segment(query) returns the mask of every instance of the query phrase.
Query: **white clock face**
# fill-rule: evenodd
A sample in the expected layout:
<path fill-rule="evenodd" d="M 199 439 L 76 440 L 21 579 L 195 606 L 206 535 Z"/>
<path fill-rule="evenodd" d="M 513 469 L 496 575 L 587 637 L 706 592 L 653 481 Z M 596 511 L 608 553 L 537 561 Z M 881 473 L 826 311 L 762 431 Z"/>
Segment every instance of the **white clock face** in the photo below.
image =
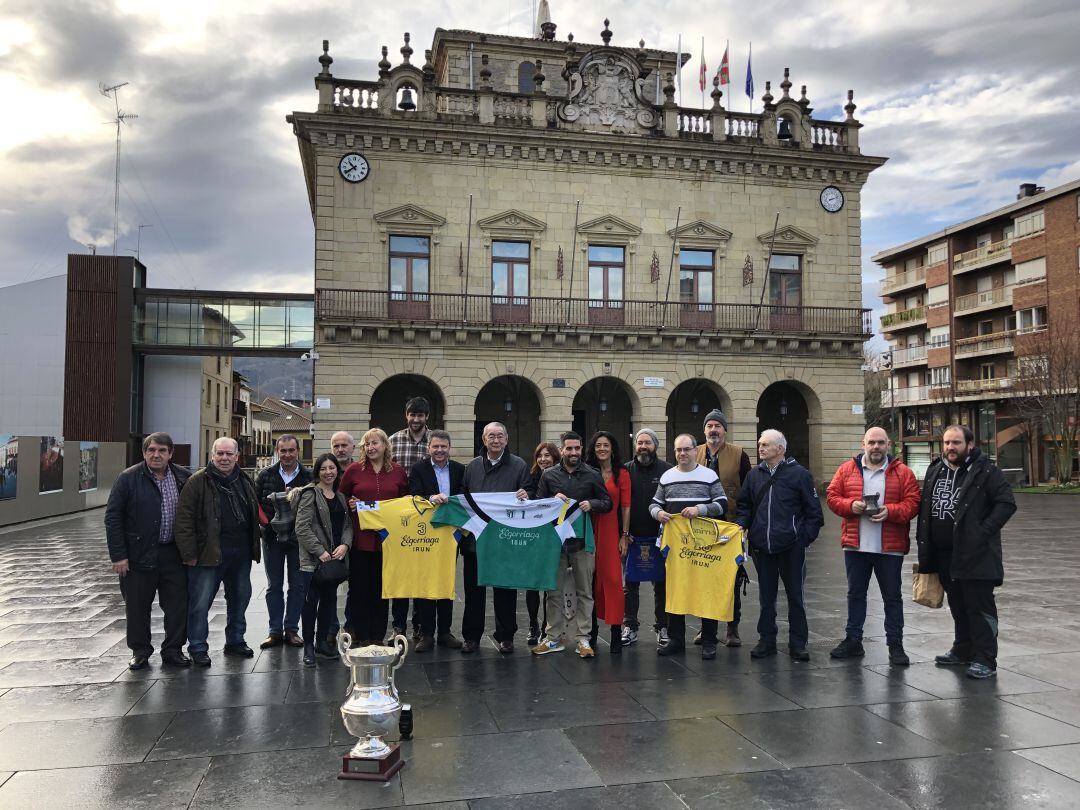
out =
<path fill-rule="evenodd" d="M 349 153 L 342 157 L 339 164 L 339 170 L 343 178 L 350 182 L 357 183 L 366 179 L 370 171 L 370 165 L 364 156 L 358 153 Z"/>
<path fill-rule="evenodd" d="M 821 191 L 820 198 L 820 202 L 822 206 L 827 212 L 834 213 L 840 210 L 844 204 L 844 196 L 841 190 L 834 186 L 829 186 Z"/>

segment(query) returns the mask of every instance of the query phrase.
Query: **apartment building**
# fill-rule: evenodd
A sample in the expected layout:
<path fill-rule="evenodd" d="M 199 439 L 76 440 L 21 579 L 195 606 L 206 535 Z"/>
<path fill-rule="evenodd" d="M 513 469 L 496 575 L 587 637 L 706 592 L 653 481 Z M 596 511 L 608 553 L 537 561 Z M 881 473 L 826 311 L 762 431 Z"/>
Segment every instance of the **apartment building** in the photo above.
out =
<path fill-rule="evenodd" d="M 882 406 L 895 410 L 904 458 L 919 473 L 941 452 L 941 432 L 950 422 L 971 426 L 980 447 L 1016 480 L 1046 481 L 1052 473 L 1045 434 L 1033 441 L 1017 402 L 1026 390 L 1018 381 L 1018 371 L 1043 353 L 1046 339 L 1080 323 L 1080 180 L 1047 190 L 1034 184 L 1022 184 L 1016 200 L 998 209 L 876 254 L 873 259 L 886 270 L 880 290 L 888 311 L 881 319 L 881 329 L 891 348 L 891 386 L 882 393 Z"/>

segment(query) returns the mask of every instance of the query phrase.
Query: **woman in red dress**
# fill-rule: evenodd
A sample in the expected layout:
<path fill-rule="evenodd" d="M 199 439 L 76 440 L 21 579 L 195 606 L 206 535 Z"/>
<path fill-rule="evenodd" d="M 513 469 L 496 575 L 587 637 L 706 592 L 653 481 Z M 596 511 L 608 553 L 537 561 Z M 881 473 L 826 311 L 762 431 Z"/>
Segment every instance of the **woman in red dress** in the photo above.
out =
<path fill-rule="evenodd" d="M 593 515 L 596 550 L 595 555 L 594 600 L 596 620 L 610 625 L 611 650 L 613 654 L 621 652 L 621 638 L 624 604 L 622 573 L 622 559 L 631 541 L 628 533 L 631 490 L 629 473 L 623 468 L 618 442 L 614 435 L 606 431 L 597 431 L 590 440 L 587 451 L 586 463 L 598 470 L 602 475 L 606 489 L 612 500 L 611 512 Z"/>
<path fill-rule="evenodd" d="M 347 498 L 353 526 L 353 546 L 350 552 L 349 575 L 352 615 L 346 617 L 348 625 L 353 629 L 359 646 L 383 643 L 386 634 L 388 615 L 388 601 L 382 598 L 382 559 L 381 542 L 374 530 L 360 530 L 356 510 L 357 502 L 387 500 L 407 495 L 409 490 L 406 472 L 400 465 L 393 463 L 387 434 L 382 429 L 372 428 L 361 437 L 360 444 L 363 450 L 360 460 L 350 465 L 341 478 L 338 490 Z"/>

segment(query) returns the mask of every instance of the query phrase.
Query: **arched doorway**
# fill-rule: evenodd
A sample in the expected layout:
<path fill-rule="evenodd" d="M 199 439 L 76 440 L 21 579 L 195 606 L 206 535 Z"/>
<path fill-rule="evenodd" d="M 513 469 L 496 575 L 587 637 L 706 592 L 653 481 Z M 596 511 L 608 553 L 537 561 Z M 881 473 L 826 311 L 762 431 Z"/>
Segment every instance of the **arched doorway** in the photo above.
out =
<path fill-rule="evenodd" d="M 475 400 L 474 453 L 478 455 L 483 451 L 481 437 L 484 425 L 496 421 L 506 425 L 508 433 L 508 448 L 510 452 L 523 458 L 531 464 L 532 453 L 541 440 L 540 431 L 541 402 L 539 393 L 532 382 L 518 375 L 503 375 L 493 379 L 482 387 Z"/>
<path fill-rule="evenodd" d="M 807 469 L 811 469 L 811 447 L 809 417 L 809 407 L 803 394 L 794 384 L 786 382 L 777 382 L 767 387 L 759 398 L 757 408 L 757 435 L 767 429 L 775 429 L 781 431 L 788 440 L 787 456 L 794 458 Z"/>
<path fill-rule="evenodd" d="M 607 430 L 617 437 L 624 460 L 629 459 L 632 449 L 633 418 L 635 410 L 635 395 L 626 383 L 614 377 L 598 377 L 587 382 L 578 390 L 572 405 L 572 429 L 582 435 L 585 443 L 596 430 Z"/>
<path fill-rule="evenodd" d="M 719 408 L 730 418 L 731 414 L 730 399 L 720 386 L 710 380 L 702 378 L 694 378 L 679 384 L 670 394 L 666 405 L 668 447 L 660 448 L 659 455 L 674 463 L 672 448 L 675 436 L 685 433 L 693 434 L 699 442 L 704 441 L 703 420 L 712 409 Z"/>
<path fill-rule="evenodd" d="M 371 397 L 370 408 L 371 417 L 369 427 L 379 427 L 391 435 L 405 426 L 405 405 L 408 400 L 418 396 L 426 398 L 431 406 L 428 424 L 430 428 L 442 428 L 444 423 L 445 403 L 442 393 L 437 385 L 427 377 L 411 374 L 400 374 L 389 377 L 377 387 Z"/>

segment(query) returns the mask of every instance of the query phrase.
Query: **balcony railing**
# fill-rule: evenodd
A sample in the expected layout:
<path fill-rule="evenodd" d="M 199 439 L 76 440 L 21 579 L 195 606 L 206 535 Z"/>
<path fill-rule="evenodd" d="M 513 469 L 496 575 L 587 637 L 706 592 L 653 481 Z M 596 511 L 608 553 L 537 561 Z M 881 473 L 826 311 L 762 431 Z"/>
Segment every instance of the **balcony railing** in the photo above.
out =
<path fill-rule="evenodd" d="M 926 345 L 907 347 L 908 348 L 897 349 L 892 352 L 893 366 L 904 365 L 914 363 L 926 362 L 928 346 Z"/>
<path fill-rule="evenodd" d="M 925 282 L 927 271 L 926 266 L 907 271 L 886 276 L 881 283 L 881 294 L 888 294 L 894 291 L 921 283 Z"/>
<path fill-rule="evenodd" d="M 1014 285 L 1010 284 L 985 291 L 958 296 L 954 301 L 954 312 L 959 313 L 988 308 L 1011 305 Z"/>
<path fill-rule="evenodd" d="M 494 325 L 508 327 L 590 327 L 619 330 L 634 329 L 678 329 L 699 332 L 747 333 L 759 332 L 788 334 L 861 337 L 872 334 L 869 310 L 855 308 L 776 306 L 762 306 L 746 304 L 670 302 L 529 297 L 508 297 L 446 293 L 409 293 L 372 290 L 320 289 L 316 293 L 317 317 L 321 322 L 372 323 L 402 322 L 460 327 L 464 325 Z"/>
<path fill-rule="evenodd" d="M 957 394 L 974 394 L 1007 390 L 1013 388 L 1013 380 L 1009 377 L 1000 377 L 1002 378 L 959 380 L 956 381 L 956 390 Z"/>
<path fill-rule="evenodd" d="M 1012 330 L 955 340 L 955 355 L 959 357 L 1013 350 L 1015 342 L 1014 338 L 1015 332 Z"/>
<path fill-rule="evenodd" d="M 972 250 L 955 255 L 953 261 L 954 272 L 960 272 L 972 269 L 979 266 L 1005 260 L 1011 259 L 1011 249 L 1012 237 L 997 242 L 983 245 Z"/>
<path fill-rule="evenodd" d="M 887 329 L 891 328 L 896 329 L 915 325 L 926 320 L 926 306 L 921 306 L 894 313 L 889 313 L 881 317 L 881 325 L 883 329 Z"/>
<path fill-rule="evenodd" d="M 908 404 L 927 400 L 929 399 L 928 386 L 914 386 L 890 390 L 886 389 L 881 392 L 881 403 L 882 407 L 891 407 L 895 405 Z"/>

